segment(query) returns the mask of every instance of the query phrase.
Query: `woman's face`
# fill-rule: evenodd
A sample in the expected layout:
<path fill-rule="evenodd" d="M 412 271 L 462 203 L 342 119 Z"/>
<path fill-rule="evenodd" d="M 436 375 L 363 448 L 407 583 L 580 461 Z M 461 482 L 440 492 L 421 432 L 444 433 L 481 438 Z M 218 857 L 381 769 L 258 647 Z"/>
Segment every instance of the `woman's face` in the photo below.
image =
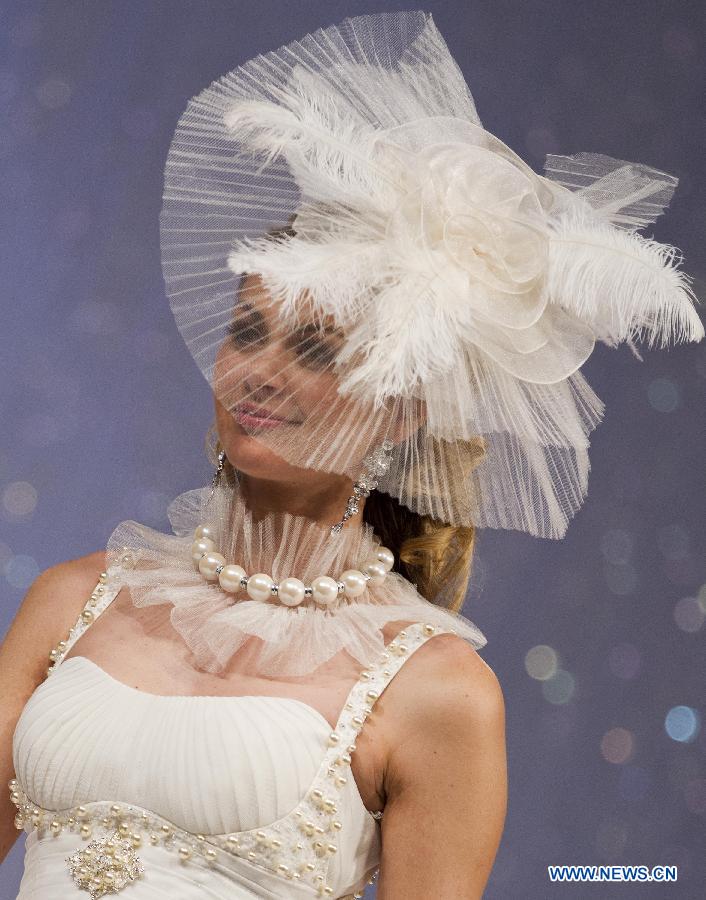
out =
<path fill-rule="evenodd" d="M 343 341 L 341 331 L 323 322 L 299 322 L 296 327 L 286 327 L 278 316 L 277 309 L 257 274 L 244 277 L 227 335 L 217 353 L 213 382 L 218 436 L 228 459 L 235 468 L 251 476 L 274 480 L 304 482 L 313 476 L 320 487 L 324 473 L 302 466 L 311 451 L 318 448 L 325 435 L 341 432 L 355 414 L 353 403 L 337 394 L 338 379 L 333 369 L 333 360 Z M 276 450 L 286 455 L 287 461 Z"/>

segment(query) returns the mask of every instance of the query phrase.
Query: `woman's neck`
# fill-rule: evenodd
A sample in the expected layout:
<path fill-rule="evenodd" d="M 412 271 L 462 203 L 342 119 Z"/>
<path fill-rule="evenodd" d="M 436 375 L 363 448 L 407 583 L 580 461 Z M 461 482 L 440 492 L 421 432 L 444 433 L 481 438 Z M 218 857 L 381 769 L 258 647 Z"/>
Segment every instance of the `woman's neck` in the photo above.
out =
<path fill-rule="evenodd" d="M 353 489 L 353 481 L 343 476 L 332 476 L 327 473 L 321 473 L 321 483 L 314 486 L 297 482 L 275 481 L 252 477 L 239 471 L 238 476 L 241 494 L 254 518 L 258 519 L 271 512 L 282 512 L 306 517 L 320 525 L 327 526 L 340 522 Z M 342 527 L 347 528 L 360 526 L 365 499 L 361 497 L 358 502 L 359 512 Z"/>

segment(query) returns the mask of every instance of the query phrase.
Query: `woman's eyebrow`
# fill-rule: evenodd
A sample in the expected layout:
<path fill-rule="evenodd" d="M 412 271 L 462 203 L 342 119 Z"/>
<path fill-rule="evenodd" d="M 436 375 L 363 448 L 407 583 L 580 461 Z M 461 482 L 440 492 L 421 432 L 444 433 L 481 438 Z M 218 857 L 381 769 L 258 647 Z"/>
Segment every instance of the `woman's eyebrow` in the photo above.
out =
<path fill-rule="evenodd" d="M 312 322 L 306 322 L 293 328 L 290 335 L 290 339 L 294 338 L 298 336 L 305 338 L 319 337 L 323 340 L 342 336 L 342 329 L 331 325 L 317 325 Z"/>
<path fill-rule="evenodd" d="M 234 317 L 238 312 L 243 311 L 250 313 L 250 312 L 259 314 L 258 310 L 250 303 L 246 301 L 241 301 L 234 307 L 233 312 Z"/>
<path fill-rule="evenodd" d="M 343 333 L 340 327 L 328 324 L 319 324 L 312 322 L 308 322 L 295 327 L 295 331 L 301 332 L 314 333 L 326 336 L 335 336 Z"/>
<path fill-rule="evenodd" d="M 232 324 L 240 319 L 255 320 L 260 324 L 265 325 L 265 320 L 261 312 L 248 302 L 243 302 L 237 306 L 233 311 L 231 321 Z"/>
<path fill-rule="evenodd" d="M 234 309 L 229 327 L 243 327 L 244 321 L 251 327 L 257 327 L 267 330 L 267 322 L 263 314 L 251 303 L 247 301 L 241 301 Z M 342 336 L 343 332 L 339 326 L 314 322 L 306 322 L 292 327 L 288 334 L 289 341 L 298 337 L 310 337 L 316 335 L 323 338 L 330 337 Z"/>

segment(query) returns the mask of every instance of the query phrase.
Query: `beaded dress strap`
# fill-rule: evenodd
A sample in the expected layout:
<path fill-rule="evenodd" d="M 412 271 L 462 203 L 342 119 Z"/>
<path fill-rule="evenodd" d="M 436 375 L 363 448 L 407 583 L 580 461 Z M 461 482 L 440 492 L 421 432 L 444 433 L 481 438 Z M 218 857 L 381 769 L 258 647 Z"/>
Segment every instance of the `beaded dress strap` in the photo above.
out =
<path fill-rule="evenodd" d="M 348 776 L 342 773 L 351 771 L 352 754 L 356 748 L 356 739 L 382 693 L 412 654 L 434 635 L 445 633 L 457 633 L 454 629 L 418 622 L 407 626 L 399 632 L 380 655 L 379 659 L 360 673 L 359 678 L 349 693 L 335 728 L 328 736 L 328 749 L 315 780 L 293 816 L 300 817 L 308 804 L 310 811 L 317 807 L 326 815 L 337 815 L 337 793 L 347 782 Z M 368 884 L 373 884 L 379 872 L 379 865 L 366 878 Z M 339 844 L 341 823 L 334 819 L 333 826 L 338 829 L 334 847 Z M 375 812 L 367 811 L 376 820 L 382 819 L 384 811 Z M 318 877 L 327 878 L 331 859 Z M 363 897 L 360 887 L 350 896 L 356 900 Z M 325 842 L 315 841 L 314 848 L 319 844 L 325 848 L 323 856 L 330 847 Z M 314 821 L 308 821 L 305 826 L 315 826 Z M 327 889 L 323 880 L 323 893 L 328 893 Z"/>
<path fill-rule="evenodd" d="M 50 664 L 47 670 L 48 677 L 56 670 L 71 648 L 81 636 L 116 597 L 122 585 L 120 577 L 120 570 L 124 567 L 129 567 L 132 563 L 132 557 L 127 553 L 116 563 L 100 574 L 99 579 L 83 609 L 65 639 L 61 640 L 50 652 L 49 657 Z"/>
<path fill-rule="evenodd" d="M 329 775 L 342 767 L 350 767 L 351 754 L 356 749 L 355 740 L 382 693 L 412 654 L 435 634 L 450 633 L 456 634 L 456 630 L 427 623 L 412 623 L 399 632 L 381 654 L 378 660 L 360 673 L 359 678 L 349 693 L 334 730 L 328 736 L 328 748 L 320 769 Z M 382 812 L 370 814 L 375 818 L 382 818 Z"/>

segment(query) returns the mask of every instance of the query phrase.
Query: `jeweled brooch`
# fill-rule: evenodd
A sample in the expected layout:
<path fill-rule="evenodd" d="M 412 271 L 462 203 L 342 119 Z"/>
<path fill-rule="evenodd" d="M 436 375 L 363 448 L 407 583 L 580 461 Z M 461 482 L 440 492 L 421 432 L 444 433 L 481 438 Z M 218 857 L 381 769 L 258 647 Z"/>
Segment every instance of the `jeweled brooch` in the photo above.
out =
<path fill-rule="evenodd" d="M 103 837 L 92 841 L 66 858 L 66 862 L 75 883 L 79 888 L 88 891 L 93 900 L 109 893 L 117 893 L 129 883 L 138 879 L 145 870 L 129 841 L 121 837 L 116 830 Z"/>

